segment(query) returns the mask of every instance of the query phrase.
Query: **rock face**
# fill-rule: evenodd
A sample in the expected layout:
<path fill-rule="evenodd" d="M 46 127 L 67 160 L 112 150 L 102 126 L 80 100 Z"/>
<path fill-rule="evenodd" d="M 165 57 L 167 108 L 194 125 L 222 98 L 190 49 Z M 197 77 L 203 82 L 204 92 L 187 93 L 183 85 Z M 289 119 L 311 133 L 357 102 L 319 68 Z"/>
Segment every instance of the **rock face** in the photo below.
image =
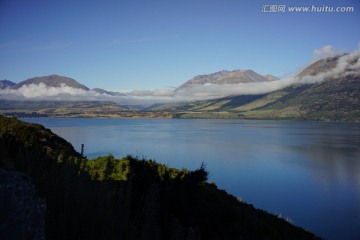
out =
<path fill-rule="evenodd" d="M 45 201 L 38 196 L 29 176 L 22 173 L 0 169 L 0 239 L 15 240 L 45 240 L 45 229 L 44 218 L 46 207 Z"/>

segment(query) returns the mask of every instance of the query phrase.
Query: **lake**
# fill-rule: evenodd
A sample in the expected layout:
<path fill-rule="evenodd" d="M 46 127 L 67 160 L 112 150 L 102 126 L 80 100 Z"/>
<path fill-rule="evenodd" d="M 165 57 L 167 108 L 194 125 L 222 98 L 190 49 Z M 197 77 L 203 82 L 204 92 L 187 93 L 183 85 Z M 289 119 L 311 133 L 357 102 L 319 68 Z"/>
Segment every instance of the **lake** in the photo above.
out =
<path fill-rule="evenodd" d="M 71 143 L 80 153 L 81 143 L 85 146 L 85 154 L 89 159 L 111 153 L 119 158 L 129 154 L 152 159 L 172 167 L 194 170 L 200 167 L 201 162 L 205 162 L 210 173 L 209 181 L 213 181 L 221 188 L 255 206 L 288 219 L 295 224 L 309 230 L 326 239 L 360 239 L 360 124 L 350 123 L 336 123 L 252 120 L 188 120 L 174 119 L 170 120 L 146 119 L 28 119 L 23 120 L 42 124 Z"/>

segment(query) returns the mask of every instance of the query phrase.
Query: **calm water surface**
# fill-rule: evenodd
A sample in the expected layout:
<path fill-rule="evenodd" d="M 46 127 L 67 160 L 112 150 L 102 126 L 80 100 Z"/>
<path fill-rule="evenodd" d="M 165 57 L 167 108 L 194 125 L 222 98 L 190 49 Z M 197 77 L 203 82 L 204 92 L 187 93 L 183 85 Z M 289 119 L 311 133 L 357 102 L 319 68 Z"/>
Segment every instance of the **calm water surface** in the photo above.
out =
<path fill-rule="evenodd" d="M 85 144 L 85 155 L 90 158 L 111 153 L 119 158 L 129 154 L 154 159 L 171 167 L 197 169 L 204 160 L 210 173 L 210 181 L 214 181 L 221 188 L 255 206 L 275 214 L 280 214 L 294 223 L 319 235 L 326 239 L 360 239 L 360 124 L 278 121 L 222 120 L 165 120 L 143 119 L 25 119 L 26 121 L 40 123 L 67 140 L 80 152 L 81 143 Z"/>

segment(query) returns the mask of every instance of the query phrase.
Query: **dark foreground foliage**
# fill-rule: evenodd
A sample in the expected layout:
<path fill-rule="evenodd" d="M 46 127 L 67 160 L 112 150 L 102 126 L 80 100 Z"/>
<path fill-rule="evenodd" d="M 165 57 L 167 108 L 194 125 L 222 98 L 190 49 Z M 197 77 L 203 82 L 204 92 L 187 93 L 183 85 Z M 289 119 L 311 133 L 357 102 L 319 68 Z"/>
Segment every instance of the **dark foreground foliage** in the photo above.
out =
<path fill-rule="evenodd" d="M 40 196 L 47 200 L 46 223 L 46 236 L 48 240 L 63 239 L 132 239 L 171 239 L 175 240 L 210 239 L 317 239 L 314 235 L 283 220 L 238 200 L 224 191 L 207 182 L 207 173 L 203 165 L 195 171 L 173 169 L 149 160 L 142 160 L 129 156 L 119 160 L 111 155 L 88 160 L 75 151 L 70 144 L 41 125 L 25 123 L 14 118 L 0 117 L 0 168 L 21 171 L 30 175 Z"/>

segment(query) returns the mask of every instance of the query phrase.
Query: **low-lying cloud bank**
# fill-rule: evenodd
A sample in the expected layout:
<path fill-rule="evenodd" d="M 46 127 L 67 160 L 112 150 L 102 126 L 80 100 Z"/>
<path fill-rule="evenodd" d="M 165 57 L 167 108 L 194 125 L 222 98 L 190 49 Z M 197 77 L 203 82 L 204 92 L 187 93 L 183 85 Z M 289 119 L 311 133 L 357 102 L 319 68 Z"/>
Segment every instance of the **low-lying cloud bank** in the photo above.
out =
<path fill-rule="evenodd" d="M 209 84 L 203 85 L 194 85 L 188 88 L 177 91 L 170 89 L 144 90 L 135 90 L 129 93 L 115 94 L 100 93 L 93 91 L 89 91 L 78 89 L 63 85 L 60 87 L 49 87 L 42 83 L 38 85 L 33 84 L 25 85 L 18 89 L 8 89 L 0 90 L 0 99 L 15 100 L 29 100 L 38 101 L 47 100 L 56 101 L 60 100 L 73 101 L 110 101 L 125 105 L 150 105 L 156 103 L 183 102 L 219 98 L 234 95 L 246 95 L 263 94 L 279 90 L 292 85 L 310 84 L 322 82 L 329 78 L 336 77 L 343 75 L 358 73 L 360 72 L 360 42 L 358 49 L 349 54 L 339 57 L 336 66 L 332 69 L 313 76 L 306 76 L 301 78 L 297 77 L 288 78 L 270 82 L 247 83 L 218 85 Z M 334 56 L 332 46 L 326 46 L 322 49 L 313 51 L 316 58 L 320 55 L 329 56 Z"/>
<path fill-rule="evenodd" d="M 101 93 L 70 87 L 62 84 L 61 87 L 50 87 L 42 83 L 39 84 L 33 84 L 25 85 L 18 89 L 6 89 L 0 90 L 0 99 L 7 100 L 30 101 L 110 101 L 125 105 L 147 105 L 157 103 L 164 103 L 174 101 L 174 92 L 171 90 L 159 90 L 149 91 L 151 90 L 142 91 L 136 90 L 129 93 L 113 94 Z"/>
<path fill-rule="evenodd" d="M 264 94 L 285 88 L 292 85 L 296 85 L 320 83 L 330 78 L 357 73 L 360 73 L 360 42 L 359 44 L 359 48 L 349 54 L 343 55 L 338 58 L 336 66 L 332 69 L 328 71 L 319 73 L 312 76 L 305 76 L 301 78 L 297 76 L 270 82 L 242 83 L 233 85 L 214 85 L 210 84 L 204 85 L 194 85 L 193 87 L 177 92 L 180 96 L 186 96 L 189 98 L 197 99 L 218 98 L 233 95 L 245 95 Z M 324 51 L 319 50 L 313 53 L 317 56 L 321 52 L 326 52 L 327 57 L 333 57 L 337 54 L 331 54 L 332 47 L 326 46 Z"/>

